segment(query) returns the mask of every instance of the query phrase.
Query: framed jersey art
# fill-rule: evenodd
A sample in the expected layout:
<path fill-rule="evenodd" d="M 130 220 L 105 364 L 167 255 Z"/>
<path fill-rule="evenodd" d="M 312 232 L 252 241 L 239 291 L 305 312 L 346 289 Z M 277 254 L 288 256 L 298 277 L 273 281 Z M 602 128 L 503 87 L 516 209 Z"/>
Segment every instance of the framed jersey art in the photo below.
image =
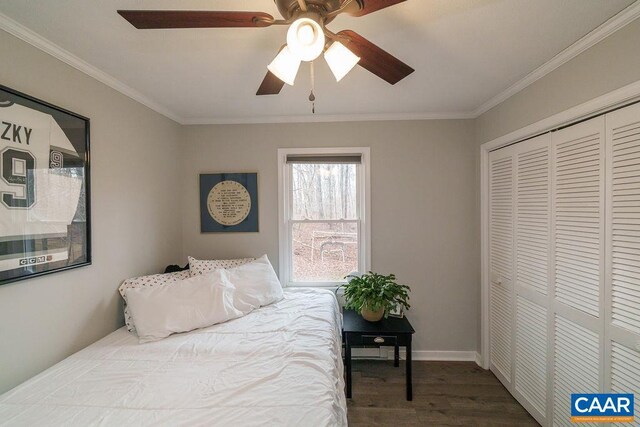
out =
<path fill-rule="evenodd" d="M 15 281 L 90 264 L 91 260 L 89 184 L 89 119 L 0 85 L 0 285 Z"/>

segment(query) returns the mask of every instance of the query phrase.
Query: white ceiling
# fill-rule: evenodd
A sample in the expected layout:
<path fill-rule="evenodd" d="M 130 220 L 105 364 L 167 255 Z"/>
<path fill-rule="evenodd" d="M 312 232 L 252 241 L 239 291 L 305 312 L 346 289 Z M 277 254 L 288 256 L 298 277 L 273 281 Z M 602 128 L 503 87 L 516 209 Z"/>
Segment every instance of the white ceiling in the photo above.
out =
<path fill-rule="evenodd" d="M 374 117 L 467 116 L 635 1 L 628 0 L 410 0 L 404 3 L 361 18 L 341 16 L 329 25 L 330 30 L 352 29 L 415 68 L 416 72 L 393 87 L 358 66 L 338 84 L 322 59 L 316 67 L 316 116 Z M 308 64 L 301 67 L 295 87 L 285 86 L 280 95 L 257 97 L 255 93 L 266 71 L 266 67 L 285 40 L 286 27 L 226 29 L 137 30 L 115 13 L 117 9 L 243 10 L 263 11 L 280 17 L 272 0 L 122 0 L 97 1 L 77 0 L 0 0 L 0 12 L 124 84 L 164 112 L 184 123 L 299 120 L 310 115 L 310 106 L 307 100 L 310 84 Z"/>

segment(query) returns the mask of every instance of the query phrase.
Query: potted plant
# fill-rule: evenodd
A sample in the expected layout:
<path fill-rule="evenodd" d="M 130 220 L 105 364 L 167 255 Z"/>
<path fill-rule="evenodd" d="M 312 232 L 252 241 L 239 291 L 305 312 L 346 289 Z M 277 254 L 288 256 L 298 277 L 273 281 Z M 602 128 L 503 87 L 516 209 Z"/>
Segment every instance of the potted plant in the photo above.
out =
<path fill-rule="evenodd" d="M 354 310 L 361 313 L 362 317 L 366 320 L 373 322 L 380 321 L 384 315 L 385 319 L 392 311 L 397 311 L 399 306 L 405 310 L 409 308 L 409 295 L 410 287 L 405 285 L 397 284 L 395 274 L 386 275 L 370 272 L 361 276 L 353 275 L 346 276 L 349 282 L 337 289 L 344 287 L 345 308 Z"/>

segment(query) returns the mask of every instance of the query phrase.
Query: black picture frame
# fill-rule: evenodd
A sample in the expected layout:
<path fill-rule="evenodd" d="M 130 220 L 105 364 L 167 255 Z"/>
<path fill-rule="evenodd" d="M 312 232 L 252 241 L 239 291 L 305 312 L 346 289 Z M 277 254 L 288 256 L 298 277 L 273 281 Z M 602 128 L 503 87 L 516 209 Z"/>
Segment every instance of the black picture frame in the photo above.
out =
<path fill-rule="evenodd" d="M 90 156 L 90 119 L 0 84 L 0 285 L 90 265 L 92 261 L 91 250 Z"/>
<path fill-rule="evenodd" d="M 257 173 L 220 173 L 200 174 L 200 205 L 201 233 L 240 232 L 259 232 L 258 201 L 258 188 Z"/>

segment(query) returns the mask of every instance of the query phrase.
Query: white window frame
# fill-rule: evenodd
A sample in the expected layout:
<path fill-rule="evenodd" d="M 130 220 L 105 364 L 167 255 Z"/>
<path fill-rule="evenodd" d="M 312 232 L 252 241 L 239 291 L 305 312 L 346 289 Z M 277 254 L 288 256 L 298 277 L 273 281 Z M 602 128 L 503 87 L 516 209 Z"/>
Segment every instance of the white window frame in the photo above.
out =
<path fill-rule="evenodd" d="M 359 214 L 359 241 L 358 254 L 359 262 L 358 271 L 363 273 L 371 270 L 371 249 L 370 240 L 371 236 L 370 217 L 370 147 L 338 147 L 336 148 L 286 148 L 278 149 L 278 207 L 279 257 L 279 277 L 283 287 L 335 287 L 345 282 L 292 282 L 292 261 L 291 238 L 292 220 L 290 216 L 292 211 L 291 190 L 292 170 L 286 162 L 287 156 L 300 155 L 322 155 L 326 156 L 356 154 L 361 156 L 361 163 L 357 169 L 357 207 Z M 324 223 L 332 221 L 320 221 Z"/>

